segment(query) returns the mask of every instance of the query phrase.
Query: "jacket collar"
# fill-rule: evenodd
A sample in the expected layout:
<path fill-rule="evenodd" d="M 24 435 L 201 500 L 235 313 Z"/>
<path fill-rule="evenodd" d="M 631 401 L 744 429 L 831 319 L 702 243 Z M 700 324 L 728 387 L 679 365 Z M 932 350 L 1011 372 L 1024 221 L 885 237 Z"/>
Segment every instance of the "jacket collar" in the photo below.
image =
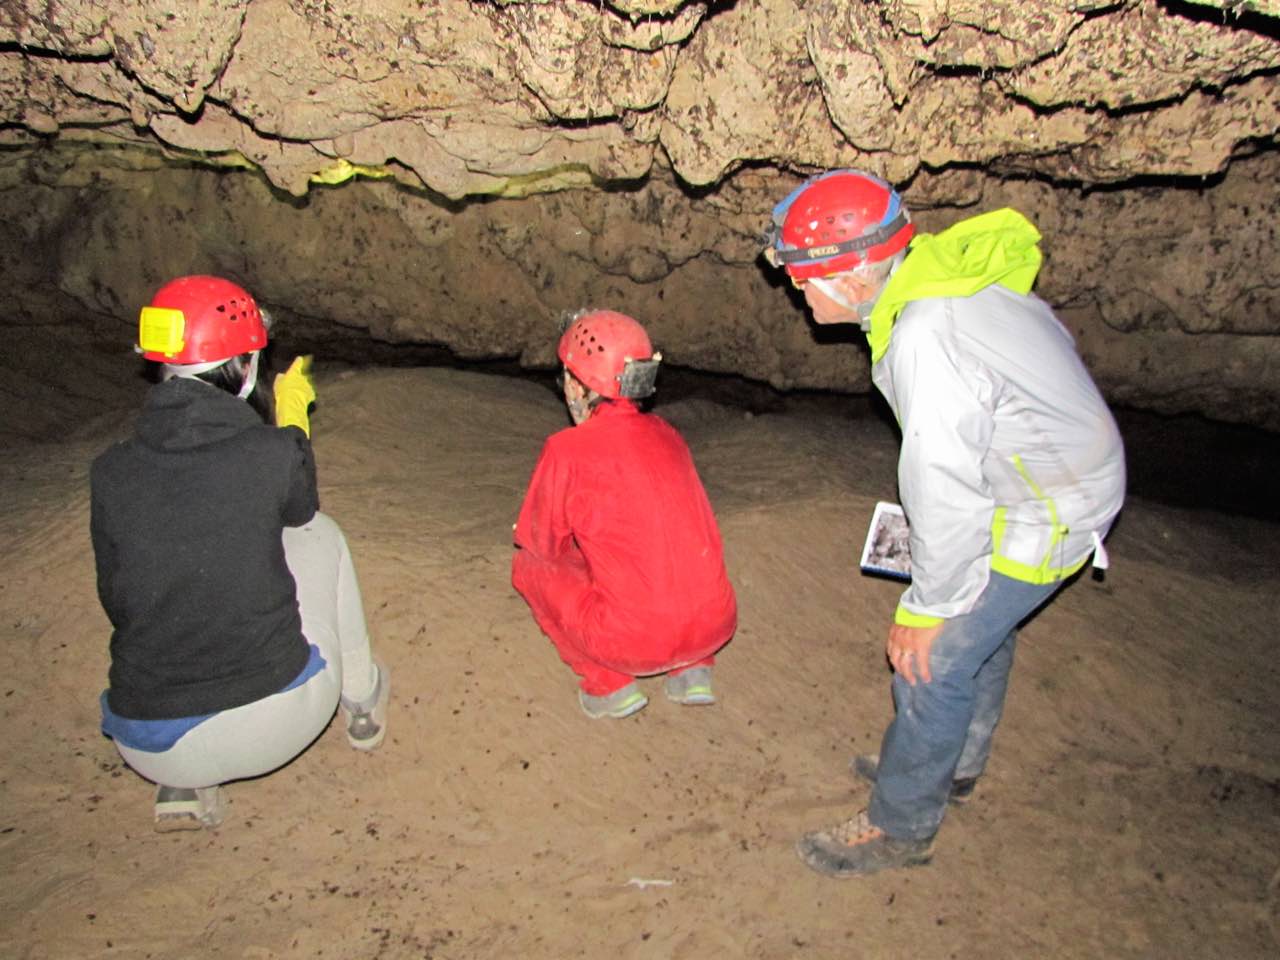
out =
<path fill-rule="evenodd" d="M 1022 214 L 1008 207 L 961 221 L 936 235 L 917 234 L 910 243 L 908 256 L 889 280 L 871 312 L 867 337 L 874 365 L 888 349 L 893 326 L 898 316 L 908 303 L 923 299 L 970 296 L 996 282 L 1020 294 L 1030 293 L 1043 258 L 1039 248 L 1040 233 Z"/>
<path fill-rule="evenodd" d="M 202 381 L 176 377 L 151 387 L 135 429 L 137 439 L 145 446 L 165 452 L 198 448 L 230 437 L 263 422 L 260 416 L 248 403 Z"/>

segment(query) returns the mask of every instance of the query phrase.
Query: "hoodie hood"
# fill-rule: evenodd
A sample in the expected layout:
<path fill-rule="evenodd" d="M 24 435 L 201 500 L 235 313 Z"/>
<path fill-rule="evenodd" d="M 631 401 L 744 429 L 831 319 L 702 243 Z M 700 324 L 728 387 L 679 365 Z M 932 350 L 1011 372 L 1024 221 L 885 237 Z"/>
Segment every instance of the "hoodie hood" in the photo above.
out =
<path fill-rule="evenodd" d="M 143 446 L 162 452 L 189 450 L 221 441 L 263 423 L 261 417 L 248 403 L 202 381 L 176 377 L 155 386 L 150 390 L 135 429 L 137 439 Z"/>
<path fill-rule="evenodd" d="M 871 312 L 868 338 L 873 364 L 879 361 L 888 348 L 894 322 L 906 305 L 915 300 L 970 296 L 996 282 L 1020 294 L 1029 293 L 1040 268 L 1042 256 L 1038 246 L 1041 234 L 1022 214 L 1009 207 L 964 220 L 935 235 L 917 234 L 911 242 L 907 258 L 889 280 Z"/>

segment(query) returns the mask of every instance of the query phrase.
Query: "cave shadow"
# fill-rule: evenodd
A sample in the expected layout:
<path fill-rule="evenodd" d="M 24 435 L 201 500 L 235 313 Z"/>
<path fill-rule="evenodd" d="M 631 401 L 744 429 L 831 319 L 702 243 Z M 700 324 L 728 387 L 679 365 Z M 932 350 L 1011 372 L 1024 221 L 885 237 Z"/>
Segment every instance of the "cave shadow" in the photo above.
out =
<path fill-rule="evenodd" d="M 1180 508 L 1211 511 L 1272 521 L 1280 520 L 1280 501 L 1272 492 L 1275 477 L 1280 476 L 1280 435 L 1255 427 L 1214 420 L 1194 414 L 1171 416 L 1111 405 L 1125 443 L 1129 495 Z M 664 363 L 658 382 L 658 393 L 644 406 L 659 413 L 665 405 L 698 398 L 757 415 L 810 413 L 840 419 L 876 419 L 885 428 L 886 443 L 899 444 L 901 437 L 897 421 L 884 398 L 873 387 L 862 393 L 809 389 L 779 389 L 766 382 L 731 374 L 711 373 Z M 283 358 L 307 352 L 326 359 L 323 366 L 382 367 L 440 367 L 528 381 L 560 399 L 556 367 L 527 368 L 515 356 L 481 361 L 468 360 L 439 345 L 383 343 L 366 337 L 296 338 L 285 332 L 271 345 Z M 865 336 L 855 324 L 822 326 L 808 321 L 813 339 L 822 344 L 851 343 L 866 351 Z M 787 284 L 788 296 L 800 297 L 796 307 L 803 308 L 802 296 Z"/>

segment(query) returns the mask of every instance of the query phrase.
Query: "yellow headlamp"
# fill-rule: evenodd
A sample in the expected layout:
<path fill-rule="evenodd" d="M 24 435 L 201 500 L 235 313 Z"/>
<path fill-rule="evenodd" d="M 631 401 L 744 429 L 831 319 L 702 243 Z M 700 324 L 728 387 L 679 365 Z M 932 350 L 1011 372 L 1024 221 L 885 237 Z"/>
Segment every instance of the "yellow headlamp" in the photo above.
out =
<path fill-rule="evenodd" d="M 172 357 L 180 353 L 185 345 L 185 316 L 182 310 L 174 308 L 151 306 L 146 306 L 141 309 L 139 324 L 139 346 L 144 353 L 157 353 Z"/>

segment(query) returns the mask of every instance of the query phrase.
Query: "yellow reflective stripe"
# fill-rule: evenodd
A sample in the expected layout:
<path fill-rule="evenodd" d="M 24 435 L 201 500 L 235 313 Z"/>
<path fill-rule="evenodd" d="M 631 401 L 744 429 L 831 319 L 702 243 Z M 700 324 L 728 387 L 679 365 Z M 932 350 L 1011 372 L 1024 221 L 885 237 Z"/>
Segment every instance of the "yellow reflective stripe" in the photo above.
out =
<path fill-rule="evenodd" d="M 1006 508 L 1000 507 L 995 510 L 992 527 L 993 552 L 991 570 L 1018 580 L 1034 584 L 1045 584 L 1064 579 L 1080 569 L 1087 562 L 1087 557 L 1071 565 L 1051 568 L 1050 563 L 1055 551 L 1063 541 L 1069 531 L 1068 527 L 1060 523 L 1055 502 L 1043 492 L 1031 477 L 1019 454 L 1011 458 L 1016 469 L 1035 497 L 1043 503 L 1048 513 L 1053 532 L 1047 551 L 1041 562 L 1034 566 L 1013 560 L 1000 554 L 1006 527 Z"/>
<path fill-rule="evenodd" d="M 895 611 L 894 624 L 911 627 L 932 627 L 944 623 L 944 618 L 925 615 L 915 613 L 899 605 Z"/>
<path fill-rule="evenodd" d="M 1067 578 L 1083 567 L 1088 561 L 1088 555 L 1072 565 L 1055 568 L 1048 567 L 1048 560 L 1036 567 L 1014 561 L 1006 557 L 993 555 L 991 562 L 992 571 L 1023 582 L 1040 585 L 1059 581 Z"/>

